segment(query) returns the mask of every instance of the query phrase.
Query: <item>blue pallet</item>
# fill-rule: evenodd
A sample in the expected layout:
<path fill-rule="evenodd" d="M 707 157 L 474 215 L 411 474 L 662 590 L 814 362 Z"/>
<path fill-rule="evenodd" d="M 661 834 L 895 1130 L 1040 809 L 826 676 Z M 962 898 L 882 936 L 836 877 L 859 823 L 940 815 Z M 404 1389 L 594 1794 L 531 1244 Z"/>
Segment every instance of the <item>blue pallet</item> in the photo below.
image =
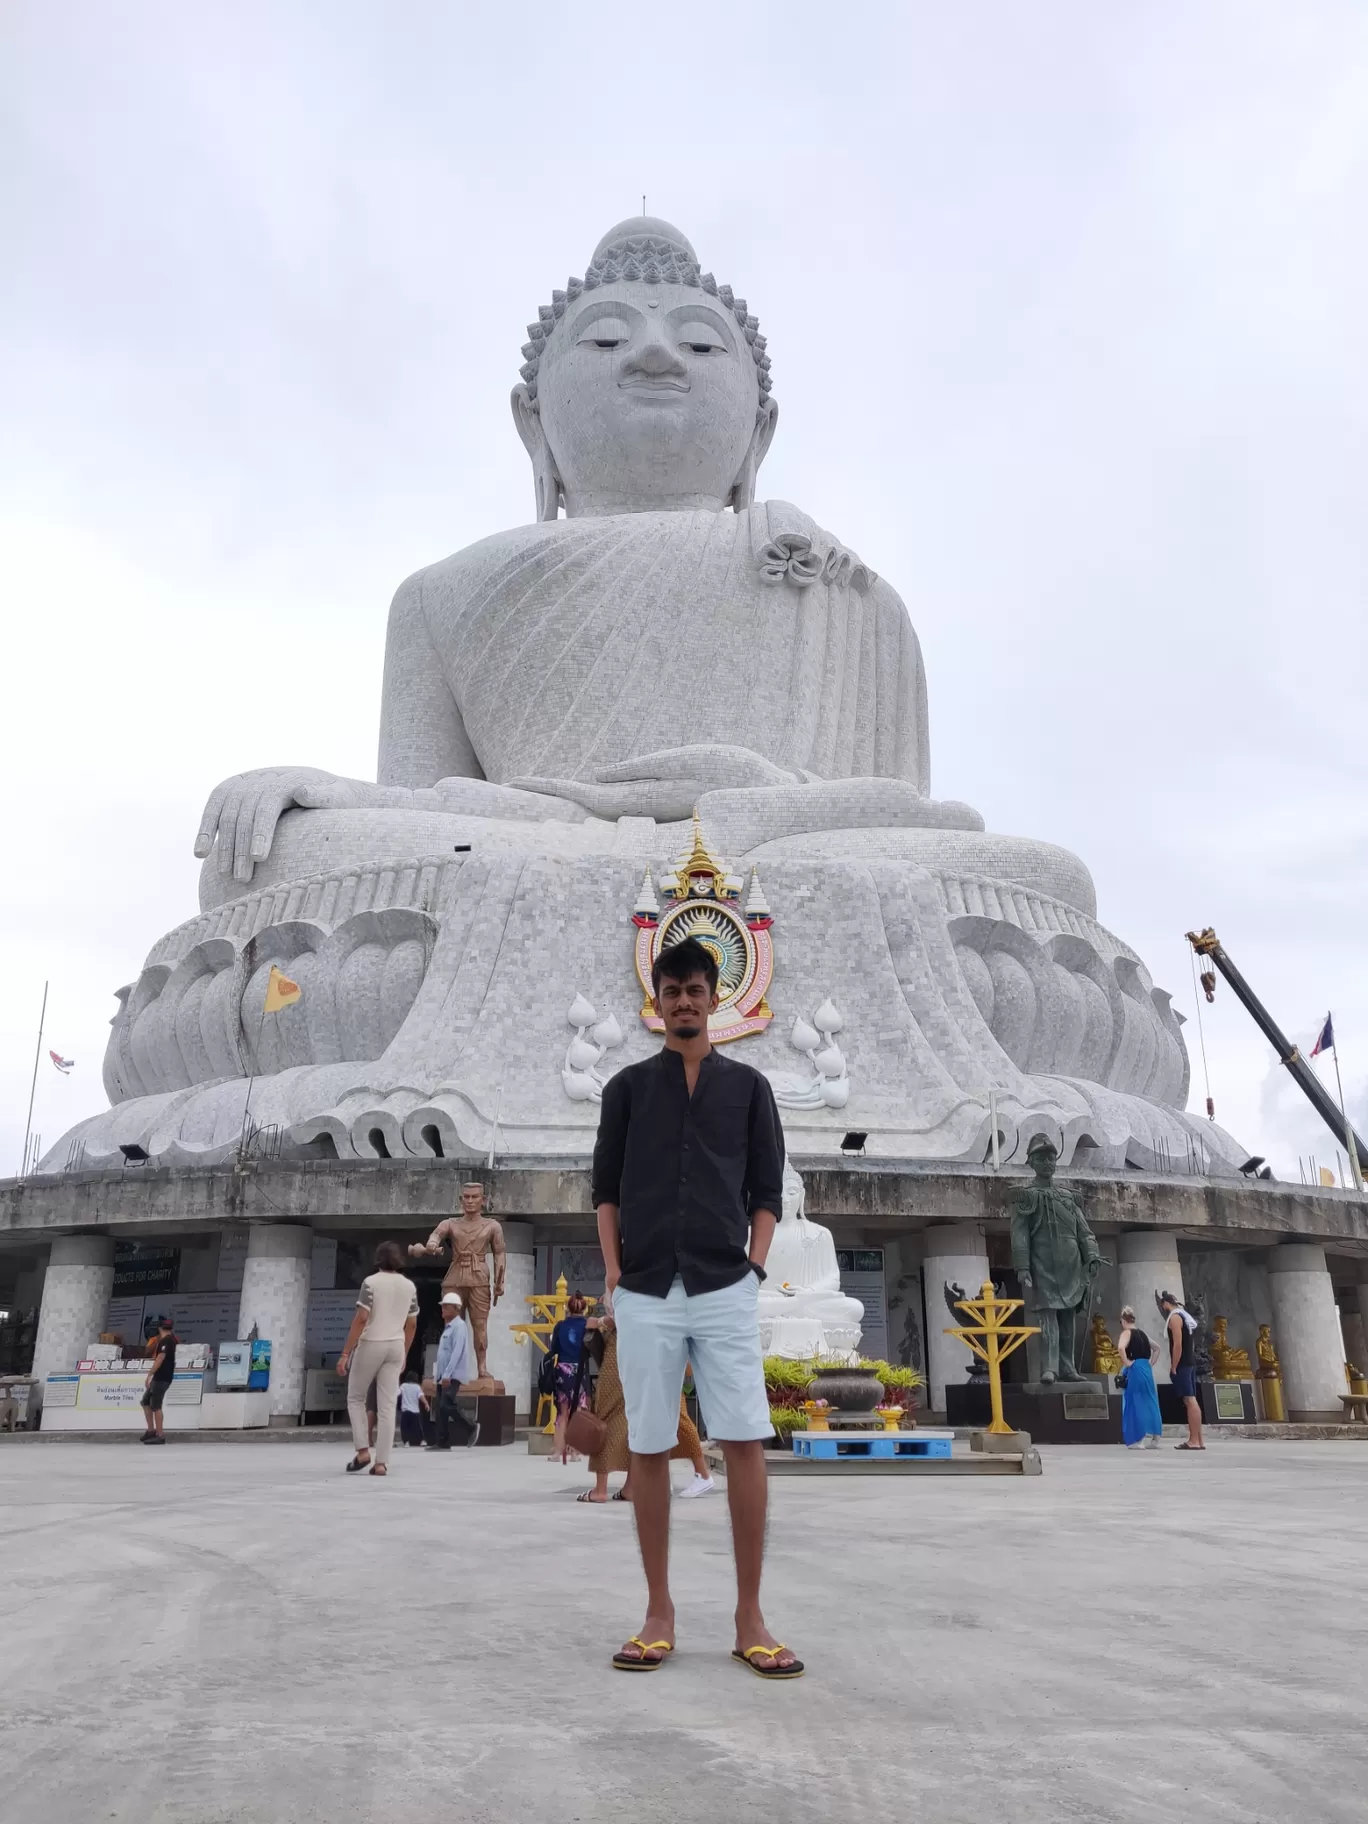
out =
<path fill-rule="evenodd" d="M 947 1458 L 951 1456 L 951 1436 L 919 1436 L 915 1433 L 895 1433 L 868 1435 L 844 1436 L 839 1432 L 793 1433 L 792 1440 L 794 1456 L 816 1460 L 922 1458 Z"/>

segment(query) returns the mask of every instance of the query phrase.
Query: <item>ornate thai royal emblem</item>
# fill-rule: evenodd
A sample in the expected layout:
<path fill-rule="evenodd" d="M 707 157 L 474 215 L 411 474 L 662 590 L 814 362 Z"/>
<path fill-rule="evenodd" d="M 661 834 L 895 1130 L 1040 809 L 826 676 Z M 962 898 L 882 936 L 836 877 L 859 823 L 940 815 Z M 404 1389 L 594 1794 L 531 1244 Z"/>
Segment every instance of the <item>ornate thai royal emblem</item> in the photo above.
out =
<path fill-rule="evenodd" d="M 652 965 L 662 950 L 691 937 L 702 943 L 718 963 L 720 1005 L 710 1020 L 709 1035 L 713 1044 L 723 1044 L 764 1030 L 774 1017 L 765 997 L 773 975 L 772 918 L 754 869 L 743 908 L 740 900 L 745 883 L 708 851 L 695 814 L 692 847 L 661 879 L 659 899 L 648 867 L 631 917 L 637 930 L 635 961 L 645 997 L 640 1017 L 653 1033 L 664 1029 L 654 1011 L 651 984 Z"/>

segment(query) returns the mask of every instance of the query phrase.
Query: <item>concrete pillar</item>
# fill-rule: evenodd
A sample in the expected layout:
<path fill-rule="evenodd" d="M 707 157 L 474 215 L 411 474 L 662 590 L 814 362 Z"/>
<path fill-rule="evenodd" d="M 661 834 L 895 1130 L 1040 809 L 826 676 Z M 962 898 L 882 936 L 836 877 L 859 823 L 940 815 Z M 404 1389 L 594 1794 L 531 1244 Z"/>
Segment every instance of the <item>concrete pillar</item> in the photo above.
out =
<path fill-rule="evenodd" d="M 306 1333 L 313 1234 L 309 1227 L 290 1225 L 254 1225 L 250 1230 L 239 1305 L 238 1338 L 247 1338 L 255 1324 L 259 1338 L 271 1340 L 272 1353 L 269 1390 L 271 1423 L 290 1423 L 296 1419 L 303 1406 Z"/>
<path fill-rule="evenodd" d="M 529 1415 L 535 1346 L 526 1342 L 519 1344 L 512 1335 L 510 1325 L 527 1321 L 533 1315 L 525 1300 L 534 1293 L 534 1225 L 525 1222 L 502 1221 L 507 1259 L 504 1297 L 492 1311 L 489 1323 L 488 1364 L 490 1374 L 504 1383 L 507 1393 L 514 1395 L 519 1418 Z"/>
<path fill-rule="evenodd" d="M 1283 1371 L 1285 1405 L 1290 1419 L 1342 1417 L 1345 1411 L 1340 1397 L 1346 1390 L 1343 1344 L 1331 1277 L 1327 1270 L 1324 1249 L 1315 1243 L 1284 1243 L 1268 1252 L 1269 1283 L 1273 1310 L 1272 1336 Z"/>
<path fill-rule="evenodd" d="M 931 1226 L 924 1231 L 925 1252 L 923 1275 L 927 1321 L 927 1403 L 932 1410 L 944 1412 L 946 1382 L 962 1384 L 974 1359 L 973 1352 L 960 1339 L 944 1334 L 947 1327 L 957 1323 L 945 1305 L 944 1284 L 952 1281 L 974 1297 L 990 1277 L 985 1240 L 975 1222 Z"/>
<path fill-rule="evenodd" d="M 1170 1354 L 1164 1338 L 1165 1322 L 1155 1303 L 1155 1292 L 1169 1291 L 1179 1298 L 1185 1296 L 1176 1238 L 1164 1231 L 1133 1230 L 1121 1232 L 1118 1242 L 1118 1279 L 1119 1307 L 1129 1305 L 1135 1310 L 1140 1327 L 1160 1345 L 1159 1359 L 1152 1364 L 1156 1384 L 1167 1384 L 1171 1378 L 1169 1363 Z"/>
<path fill-rule="evenodd" d="M 34 1397 L 40 1409 L 45 1378 L 50 1373 L 70 1372 L 90 1344 L 97 1342 L 111 1294 L 113 1282 L 114 1242 L 104 1235 L 62 1236 L 53 1241 L 42 1292 L 32 1371 L 38 1382 Z"/>

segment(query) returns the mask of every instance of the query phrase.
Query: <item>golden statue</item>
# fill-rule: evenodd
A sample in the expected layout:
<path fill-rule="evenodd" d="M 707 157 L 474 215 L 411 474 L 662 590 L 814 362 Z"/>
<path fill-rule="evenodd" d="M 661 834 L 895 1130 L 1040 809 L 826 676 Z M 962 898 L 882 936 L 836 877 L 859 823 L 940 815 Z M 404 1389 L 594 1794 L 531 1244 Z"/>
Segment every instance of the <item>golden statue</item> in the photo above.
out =
<path fill-rule="evenodd" d="M 1255 1378 L 1259 1384 L 1263 1415 L 1266 1421 L 1277 1423 L 1285 1422 L 1286 1414 L 1281 1375 L 1281 1368 L 1271 1336 L 1270 1324 L 1259 1324 L 1256 1351 L 1259 1363 Z"/>
<path fill-rule="evenodd" d="M 1253 1379 L 1253 1370 L 1247 1350 L 1232 1346 L 1227 1339 L 1227 1318 L 1217 1315 L 1213 1318 L 1210 1350 L 1214 1378 L 1220 1381 Z M 1261 1328 L 1261 1335 L 1267 1327 Z"/>
<path fill-rule="evenodd" d="M 1092 1355 L 1092 1369 L 1094 1373 L 1111 1375 L 1120 1374 L 1125 1366 L 1116 1343 L 1111 1338 L 1102 1314 L 1093 1317 L 1091 1329 Z"/>

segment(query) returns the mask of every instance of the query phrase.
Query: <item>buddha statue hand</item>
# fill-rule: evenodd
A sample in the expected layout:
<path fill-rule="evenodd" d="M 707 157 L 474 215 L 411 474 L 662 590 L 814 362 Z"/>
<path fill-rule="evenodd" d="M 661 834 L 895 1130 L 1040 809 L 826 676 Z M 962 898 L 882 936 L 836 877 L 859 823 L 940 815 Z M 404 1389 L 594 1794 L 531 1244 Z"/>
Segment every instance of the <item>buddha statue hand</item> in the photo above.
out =
<path fill-rule="evenodd" d="M 288 810 L 413 809 L 531 821 L 583 821 L 586 811 L 558 796 L 539 796 L 477 779 L 459 776 L 438 780 L 433 786 L 412 788 L 344 778 L 309 767 L 268 767 L 234 776 L 217 787 L 206 804 L 193 850 L 197 857 L 206 858 L 217 842 L 218 871 L 241 882 L 251 881 L 257 863 L 269 857 L 279 820 Z"/>
<path fill-rule="evenodd" d="M 614 819 L 624 816 L 653 817 L 660 823 L 687 820 L 705 792 L 721 789 L 792 786 L 807 778 L 802 771 L 782 768 L 749 749 L 725 744 L 699 744 L 642 755 L 593 772 L 586 781 L 520 777 L 510 783 L 522 791 L 568 799 L 599 818 Z"/>
<path fill-rule="evenodd" d="M 383 788 L 339 777 L 319 769 L 300 766 L 279 766 L 258 769 L 233 776 L 216 787 L 206 803 L 193 849 L 197 858 L 208 857 L 217 840 L 219 874 L 231 873 L 237 881 L 250 882 L 257 863 L 269 855 L 277 823 L 284 812 L 293 808 L 338 809 L 389 801 L 390 792 L 377 799 Z"/>

